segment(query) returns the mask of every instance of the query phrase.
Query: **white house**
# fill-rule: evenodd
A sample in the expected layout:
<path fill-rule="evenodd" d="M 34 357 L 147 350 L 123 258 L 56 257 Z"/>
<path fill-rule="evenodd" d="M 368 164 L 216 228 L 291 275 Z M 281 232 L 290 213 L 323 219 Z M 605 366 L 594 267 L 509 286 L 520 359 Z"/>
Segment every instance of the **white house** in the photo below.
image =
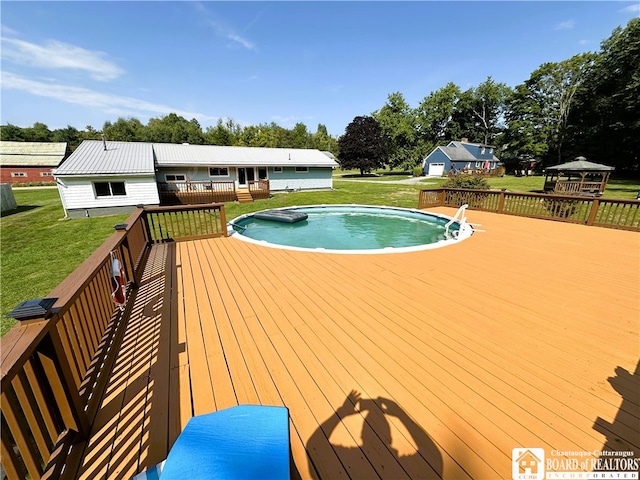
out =
<path fill-rule="evenodd" d="M 239 189 L 246 187 L 248 182 L 255 180 L 268 180 L 271 191 L 321 189 L 332 189 L 332 171 L 338 165 L 331 154 L 314 149 L 266 148 L 230 146 L 165 144 L 153 144 L 157 169 L 157 182 L 182 181 L 233 181 Z"/>
<path fill-rule="evenodd" d="M 203 182 L 226 182 L 240 189 L 247 187 L 249 183 L 258 180 L 269 180 L 269 191 L 332 189 L 332 170 L 339 165 L 330 153 L 309 149 L 265 148 L 179 144 L 165 144 L 134 142 L 119 142 L 86 140 L 82 143 L 54 173 L 66 215 L 72 218 L 130 212 L 137 205 L 160 205 L 158 183 Z"/>
<path fill-rule="evenodd" d="M 153 149 L 150 143 L 84 141 L 54 173 L 66 217 L 75 218 L 85 216 L 95 216 L 130 212 L 137 204 L 156 205 L 160 203 L 156 182 Z"/>

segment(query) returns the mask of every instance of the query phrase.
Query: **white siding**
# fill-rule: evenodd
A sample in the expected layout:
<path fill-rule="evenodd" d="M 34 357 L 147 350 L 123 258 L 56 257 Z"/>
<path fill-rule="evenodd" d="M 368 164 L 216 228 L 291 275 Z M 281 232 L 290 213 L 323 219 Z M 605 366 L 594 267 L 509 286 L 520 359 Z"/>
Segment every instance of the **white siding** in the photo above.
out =
<path fill-rule="evenodd" d="M 85 178 L 74 178 L 70 177 L 58 179 L 58 187 L 64 205 L 67 210 L 80 209 L 88 209 L 106 207 L 134 206 L 139 204 L 156 205 L 160 203 L 154 175 L 147 176 L 123 177 L 107 177 L 100 176 L 93 179 Z M 93 180 L 102 182 L 104 181 L 125 182 L 126 195 L 120 196 L 96 197 L 93 185 Z"/>

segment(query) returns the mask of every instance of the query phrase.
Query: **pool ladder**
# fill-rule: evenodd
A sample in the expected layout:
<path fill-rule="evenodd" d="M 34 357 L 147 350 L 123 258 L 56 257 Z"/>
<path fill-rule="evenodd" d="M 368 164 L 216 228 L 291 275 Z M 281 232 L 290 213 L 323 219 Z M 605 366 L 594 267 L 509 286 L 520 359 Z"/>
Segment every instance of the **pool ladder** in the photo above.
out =
<path fill-rule="evenodd" d="M 468 204 L 463 204 L 457 211 L 453 217 L 445 226 L 445 235 L 448 239 L 449 235 L 449 228 L 454 222 L 458 221 L 460 222 L 460 226 L 459 230 L 452 232 L 451 238 L 457 238 L 460 232 L 471 228 L 471 224 L 468 223 L 465 215 L 465 211 L 468 207 Z"/>

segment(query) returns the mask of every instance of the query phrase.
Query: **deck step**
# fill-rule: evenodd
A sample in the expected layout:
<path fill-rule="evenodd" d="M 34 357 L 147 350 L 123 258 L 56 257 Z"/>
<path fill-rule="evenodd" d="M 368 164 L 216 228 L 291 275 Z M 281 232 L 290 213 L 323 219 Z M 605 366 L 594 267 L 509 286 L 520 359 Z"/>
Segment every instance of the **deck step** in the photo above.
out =
<path fill-rule="evenodd" d="M 250 203 L 254 201 L 252 196 L 249 190 L 247 189 L 238 189 L 237 191 L 236 189 L 236 194 L 237 198 L 240 203 Z"/>

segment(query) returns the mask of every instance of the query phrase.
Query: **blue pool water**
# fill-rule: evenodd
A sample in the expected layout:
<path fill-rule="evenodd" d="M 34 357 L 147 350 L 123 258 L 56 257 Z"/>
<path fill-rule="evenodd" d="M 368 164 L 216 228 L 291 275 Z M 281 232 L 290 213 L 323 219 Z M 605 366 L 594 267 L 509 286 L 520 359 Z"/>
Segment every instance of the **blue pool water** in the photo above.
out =
<path fill-rule="evenodd" d="M 445 227 L 451 218 L 421 211 L 391 207 L 376 207 L 356 205 L 323 205 L 307 207 L 294 207 L 286 209 L 308 214 L 307 220 L 295 223 L 286 223 L 257 219 L 250 214 L 236 218 L 230 223 L 234 237 L 256 243 L 284 248 L 320 250 L 343 253 L 386 253 L 434 248 L 459 241 L 464 236 L 458 235 L 460 227 L 458 222 L 453 223 L 446 234 Z"/>

